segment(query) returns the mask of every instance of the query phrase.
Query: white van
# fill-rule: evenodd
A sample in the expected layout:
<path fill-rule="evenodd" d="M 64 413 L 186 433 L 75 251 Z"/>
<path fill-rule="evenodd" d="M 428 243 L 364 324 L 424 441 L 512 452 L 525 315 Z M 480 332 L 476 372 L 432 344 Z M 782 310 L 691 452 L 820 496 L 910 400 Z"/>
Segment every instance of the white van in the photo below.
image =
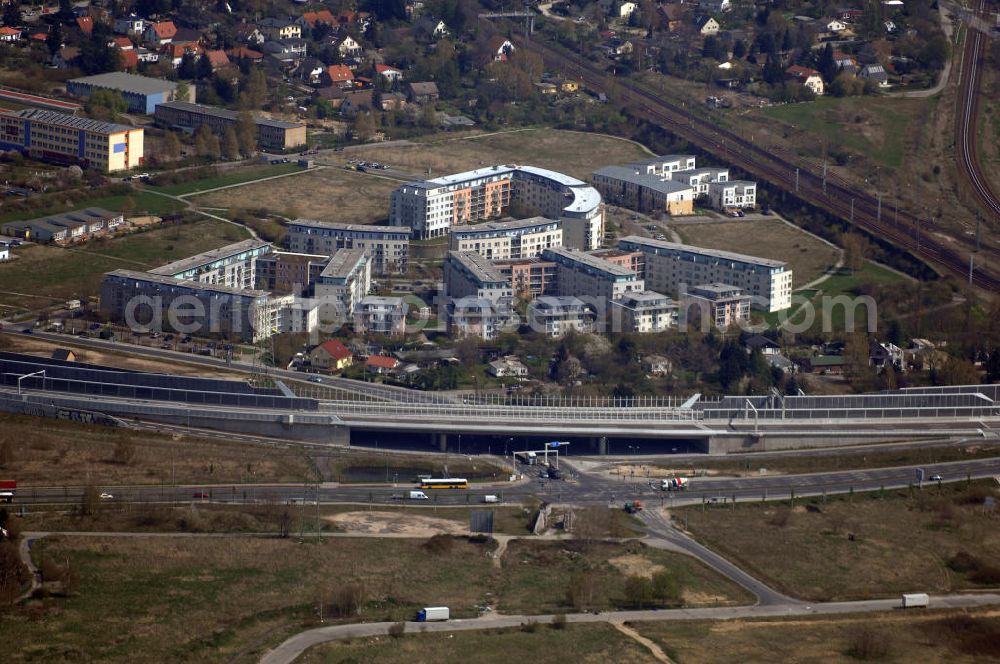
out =
<path fill-rule="evenodd" d="M 410 490 L 407 497 L 411 500 L 427 500 L 429 499 L 425 492 L 420 490 Z"/>
<path fill-rule="evenodd" d="M 483 503 L 498 503 L 501 501 L 497 495 L 483 495 Z"/>

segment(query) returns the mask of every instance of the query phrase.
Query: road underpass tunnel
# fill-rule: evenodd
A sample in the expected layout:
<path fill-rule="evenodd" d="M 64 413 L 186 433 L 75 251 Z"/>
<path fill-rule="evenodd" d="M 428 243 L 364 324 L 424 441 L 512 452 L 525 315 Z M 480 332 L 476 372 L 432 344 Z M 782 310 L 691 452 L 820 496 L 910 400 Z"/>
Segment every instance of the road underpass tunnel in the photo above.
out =
<path fill-rule="evenodd" d="M 709 448 L 707 438 L 689 438 L 667 439 L 651 438 L 582 436 L 492 435 L 478 432 L 462 433 L 415 433 L 353 429 L 351 433 L 351 446 L 358 447 L 427 452 L 441 452 L 451 454 L 508 456 L 516 452 L 550 450 L 558 448 L 560 456 L 604 456 L 687 454 L 707 454 Z M 555 447 L 554 442 L 561 443 Z"/>

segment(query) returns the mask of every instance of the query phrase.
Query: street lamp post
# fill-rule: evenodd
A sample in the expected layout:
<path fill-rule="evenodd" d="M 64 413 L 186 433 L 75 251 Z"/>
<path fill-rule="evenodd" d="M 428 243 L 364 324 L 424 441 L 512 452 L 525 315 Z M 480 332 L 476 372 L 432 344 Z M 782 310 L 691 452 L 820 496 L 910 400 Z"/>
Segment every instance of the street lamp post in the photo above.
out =
<path fill-rule="evenodd" d="M 22 390 L 21 381 L 29 377 L 41 375 L 43 379 L 43 389 L 44 391 L 44 386 L 45 370 L 42 370 L 23 375 L 18 378 L 18 395 L 22 395 Z"/>

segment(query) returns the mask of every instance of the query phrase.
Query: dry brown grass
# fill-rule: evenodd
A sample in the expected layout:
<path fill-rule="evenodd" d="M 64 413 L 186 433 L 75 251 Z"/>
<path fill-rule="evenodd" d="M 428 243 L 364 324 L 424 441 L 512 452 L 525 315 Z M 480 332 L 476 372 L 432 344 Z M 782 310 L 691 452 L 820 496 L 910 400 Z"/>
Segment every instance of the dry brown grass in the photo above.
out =
<path fill-rule="evenodd" d="M 720 622 L 645 622 L 632 624 L 642 634 L 662 646 L 675 661 L 726 664 L 733 662 L 807 662 L 819 664 L 860 661 L 904 662 L 921 661 L 948 662 L 952 664 L 975 664 L 1000 661 L 1000 621 L 995 612 L 979 610 L 959 613 L 887 614 L 787 620 L 743 620 Z"/>
<path fill-rule="evenodd" d="M 735 510 L 688 508 L 673 514 L 700 539 L 725 556 L 789 594 L 813 600 L 844 600 L 897 595 L 909 591 L 948 592 L 978 587 L 974 574 L 955 573 L 946 564 L 961 550 L 981 560 L 990 560 L 1000 548 L 1000 533 L 995 516 L 982 511 L 982 496 L 997 493 L 987 482 L 970 485 L 928 486 L 911 496 L 908 491 L 888 491 L 882 499 L 878 492 L 816 503 L 816 509 L 788 509 L 787 504 L 739 504 Z"/>
<path fill-rule="evenodd" d="M 89 480 L 100 486 L 127 484 L 197 483 L 213 482 L 222 483 L 296 481 L 314 477 L 309 465 L 299 451 L 277 450 L 257 445 L 136 431 L 0 413 L 0 440 L 9 440 L 13 450 L 12 462 L 3 468 L 3 474 L 17 478 L 22 489 L 33 486 L 81 486 Z M 135 447 L 134 459 L 129 463 L 115 462 L 115 449 L 123 440 Z"/>
<path fill-rule="evenodd" d="M 793 288 L 803 285 L 822 275 L 837 262 L 839 255 L 837 250 L 805 232 L 776 219 L 735 221 L 688 224 L 676 224 L 672 226 L 686 243 L 701 247 L 737 252 L 765 258 L 786 261 L 793 272 Z"/>
<path fill-rule="evenodd" d="M 650 154 L 638 145 L 616 137 L 543 128 L 441 139 L 437 138 L 407 146 L 376 146 L 351 152 L 349 156 L 367 160 L 374 160 L 421 177 L 433 177 L 491 165 L 512 163 L 549 168 L 588 181 L 591 172 L 603 166 L 621 163 L 646 157 Z"/>
<path fill-rule="evenodd" d="M 478 664 L 508 664 L 513 661 L 529 661 L 533 664 L 605 664 L 609 662 L 628 662 L 632 664 L 653 664 L 658 661 L 643 647 L 608 625 L 567 625 L 562 629 L 515 629 L 449 634 L 409 634 L 397 639 L 370 638 L 327 644 L 310 649 L 298 660 L 296 664 L 329 664 L 343 662 L 364 662 L 368 664 L 395 664 L 399 662 L 474 662 Z"/>
<path fill-rule="evenodd" d="M 287 177 L 229 189 L 191 198 L 198 205 L 209 207 L 266 209 L 286 217 L 303 217 L 345 223 L 367 224 L 386 220 L 388 213 L 389 194 L 399 183 L 391 180 L 337 168 L 326 168 L 294 177 Z"/>

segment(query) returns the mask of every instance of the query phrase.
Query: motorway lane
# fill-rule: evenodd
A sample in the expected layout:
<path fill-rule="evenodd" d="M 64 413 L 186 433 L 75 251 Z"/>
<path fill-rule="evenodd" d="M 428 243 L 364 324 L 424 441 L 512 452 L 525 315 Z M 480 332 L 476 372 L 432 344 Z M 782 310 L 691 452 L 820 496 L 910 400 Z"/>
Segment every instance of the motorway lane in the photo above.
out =
<path fill-rule="evenodd" d="M 546 501 L 570 504 L 616 504 L 632 498 L 659 498 L 663 504 L 678 505 L 731 500 L 734 496 L 739 500 L 784 499 L 793 494 L 800 497 L 907 487 L 915 483 L 915 466 L 890 468 L 742 478 L 692 478 L 689 489 L 682 492 L 664 492 L 652 487 L 645 478 L 630 478 L 622 481 L 581 473 L 569 473 L 569 480 L 544 480 L 528 475 L 528 481 L 508 484 L 495 484 L 466 490 L 429 490 L 430 505 L 475 505 L 481 503 L 485 494 L 501 494 L 508 501 L 534 495 Z M 415 504 L 398 498 L 415 485 L 400 481 L 395 488 L 386 484 L 355 485 L 339 484 L 291 484 L 148 486 L 105 486 L 100 489 L 111 494 L 120 502 L 188 502 L 194 500 L 234 503 L 281 503 L 316 500 L 317 491 L 321 503 L 347 502 L 385 504 Z M 926 486 L 931 475 L 941 474 L 943 483 L 1000 476 L 1000 458 L 974 460 L 923 465 Z M 22 504 L 67 504 L 80 502 L 82 486 L 40 487 L 23 486 L 18 489 L 16 502 Z M 521 469 L 527 474 L 535 469 Z"/>

